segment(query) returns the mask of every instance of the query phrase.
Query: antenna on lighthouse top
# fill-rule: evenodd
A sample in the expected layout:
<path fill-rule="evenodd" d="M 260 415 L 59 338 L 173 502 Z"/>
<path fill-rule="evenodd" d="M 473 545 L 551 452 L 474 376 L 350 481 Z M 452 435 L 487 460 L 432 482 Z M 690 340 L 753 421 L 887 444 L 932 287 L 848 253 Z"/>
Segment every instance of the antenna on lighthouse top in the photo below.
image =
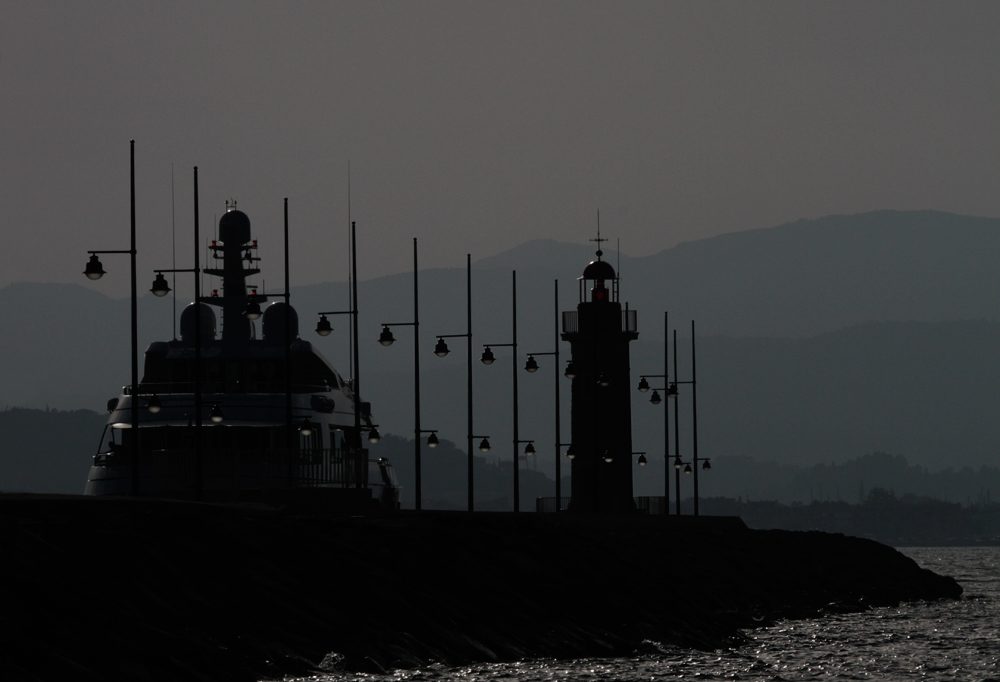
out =
<path fill-rule="evenodd" d="M 598 208 L 597 215 L 597 239 L 591 239 L 588 241 L 596 242 L 598 247 L 596 254 L 599 261 L 603 255 L 603 251 L 601 249 L 601 243 L 610 240 L 606 239 L 602 239 L 600 235 L 600 213 Z"/>

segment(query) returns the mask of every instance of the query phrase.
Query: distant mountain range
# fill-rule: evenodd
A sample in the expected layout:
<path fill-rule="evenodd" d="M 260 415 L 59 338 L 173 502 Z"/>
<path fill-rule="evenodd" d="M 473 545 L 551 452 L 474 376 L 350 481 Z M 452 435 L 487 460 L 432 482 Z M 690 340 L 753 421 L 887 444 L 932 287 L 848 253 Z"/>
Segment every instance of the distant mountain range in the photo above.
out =
<path fill-rule="evenodd" d="M 620 257 L 621 300 L 640 312 L 640 331 L 648 338 L 662 338 L 662 314 L 666 309 L 677 322 L 696 319 L 700 333 L 715 335 L 802 338 L 872 321 L 938 321 L 1000 317 L 1000 272 L 995 257 L 1000 251 L 1000 219 L 961 216 L 933 211 L 878 211 L 864 214 L 799 221 L 773 228 L 738 232 L 676 246 L 649 257 Z M 539 340 L 550 338 L 552 281 L 559 278 L 561 309 L 571 309 L 579 299 L 576 280 L 594 255 L 591 247 L 537 239 L 499 255 L 473 262 L 474 318 L 493 335 L 510 335 L 511 270 L 518 270 L 520 332 L 531 335 L 540 326 Z M 421 271 L 421 321 L 451 327 L 464 325 L 465 296 L 464 259 L 456 253 L 457 270 Z M 412 274 L 406 273 L 363 282 L 359 302 L 377 309 L 378 322 L 412 318 Z M 298 290 L 299 299 L 313 307 L 347 299 L 346 284 L 323 284 Z M 609 250 L 603 258 L 619 268 L 619 255 Z"/>
<path fill-rule="evenodd" d="M 881 449 L 933 470 L 955 465 L 994 463 L 1000 448 L 996 417 L 1000 408 L 998 342 L 1000 220 L 930 212 L 880 211 L 852 216 L 835 216 L 690 242 L 648 257 L 625 257 L 608 250 L 603 258 L 621 270 L 621 300 L 638 311 L 640 338 L 633 346 L 633 373 L 662 374 L 663 311 L 679 331 L 683 377 L 689 353 L 690 319 L 696 319 L 699 342 L 699 421 L 701 454 L 809 463 L 850 458 Z M 0 289 L 0 314 L 6 325 L 0 337 L 0 401 L 11 406 L 98 410 L 129 381 L 128 300 L 114 300 L 79 285 L 16 284 Z M 519 365 L 528 353 L 553 350 L 557 311 L 574 309 L 579 297 L 577 278 L 593 255 L 592 247 L 540 239 L 472 264 L 474 351 L 511 340 L 511 270 L 517 269 Z M 361 387 L 384 431 L 406 436 L 412 432 L 412 328 L 397 328 L 397 343 L 387 349 L 375 343 L 380 324 L 413 319 L 413 275 L 405 273 L 360 282 Z M 431 353 L 436 335 L 465 332 L 465 257 L 456 253 L 456 268 L 420 271 L 420 327 L 424 428 L 441 428 L 441 436 L 464 445 L 465 341 L 451 338 L 452 354 L 442 360 Z M 510 350 L 497 347 L 498 362 L 489 368 L 475 362 L 476 431 L 490 435 L 495 447 L 490 457 L 510 458 Z M 317 310 L 345 310 L 349 306 L 346 282 L 293 288 L 292 301 L 300 313 L 301 332 L 349 376 L 347 318 L 332 318 L 336 333 L 324 339 L 311 333 Z M 521 378 L 522 437 L 536 437 L 540 455 L 551 449 L 552 358 L 538 358 L 543 371 Z M 172 336 L 171 301 L 144 295 L 139 302 L 140 346 Z M 662 451 L 662 413 L 636 392 L 633 410 L 637 448 Z M 264 274 L 280 272 L 280 263 L 263 262 Z M 553 281 L 559 279 L 559 308 L 553 302 Z M 682 448 L 690 448 L 690 434 L 683 431 Z M 551 470 L 551 453 L 540 466 Z M 568 429 L 568 401 L 562 415 Z M 565 361 L 569 346 L 560 343 Z"/>

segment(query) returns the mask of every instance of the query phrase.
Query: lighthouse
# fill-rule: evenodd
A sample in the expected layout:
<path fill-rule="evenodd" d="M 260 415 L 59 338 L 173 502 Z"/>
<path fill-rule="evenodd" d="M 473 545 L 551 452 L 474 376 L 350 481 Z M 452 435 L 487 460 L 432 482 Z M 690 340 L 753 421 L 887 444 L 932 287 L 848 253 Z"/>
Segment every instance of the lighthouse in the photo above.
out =
<path fill-rule="evenodd" d="M 630 513 L 635 509 L 632 484 L 632 454 L 629 343 L 638 338 L 635 310 L 622 309 L 619 299 L 619 278 L 611 264 L 602 260 L 603 253 L 599 248 L 596 253 L 597 259 L 588 264 L 579 280 L 579 301 L 576 311 L 564 311 L 562 339 L 571 345 L 571 358 L 566 374 L 572 377 L 572 492 L 568 510 L 576 512 Z"/>

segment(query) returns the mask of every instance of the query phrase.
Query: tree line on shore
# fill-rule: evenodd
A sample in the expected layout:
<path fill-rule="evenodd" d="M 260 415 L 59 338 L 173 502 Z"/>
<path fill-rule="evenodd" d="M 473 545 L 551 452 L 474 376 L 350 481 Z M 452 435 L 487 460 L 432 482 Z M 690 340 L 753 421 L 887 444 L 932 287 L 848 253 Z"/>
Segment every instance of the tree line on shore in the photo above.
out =
<path fill-rule="evenodd" d="M 1000 503 L 985 500 L 966 505 L 908 493 L 900 496 L 885 488 L 872 488 L 861 503 L 853 504 L 842 501 L 816 501 L 806 504 L 800 503 L 784 504 L 772 501 L 751 501 L 728 498 L 708 498 L 700 501 L 700 513 L 708 515 L 739 516 L 750 528 L 806 531 L 815 530 L 869 538 L 894 546 L 947 546 L 1000 545 Z M 691 499 L 682 502 L 682 513 L 691 513 Z"/>

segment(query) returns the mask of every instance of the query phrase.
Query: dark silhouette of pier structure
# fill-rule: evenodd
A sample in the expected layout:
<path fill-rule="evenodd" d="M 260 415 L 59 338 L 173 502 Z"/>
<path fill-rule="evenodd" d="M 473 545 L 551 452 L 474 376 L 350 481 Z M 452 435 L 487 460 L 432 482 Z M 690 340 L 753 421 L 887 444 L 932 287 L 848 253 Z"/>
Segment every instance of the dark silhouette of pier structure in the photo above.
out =
<path fill-rule="evenodd" d="M 571 343 L 571 361 L 566 374 L 572 377 L 571 433 L 575 456 L 572 460 L 572 494 L 568 509 L 573 512 L 629 513 L 635 510 L 632 480 L 632 451 L 629 343 L 638 338 L 635 310 L 622 309 L 619 299 L 619 278 L 611 264 L 602 260 L 603 252 L 598 248 L 596 260 L 587 265 L 579 282 L 580 299 L 576 311 L 564 311 L 562 339 Z"/>

